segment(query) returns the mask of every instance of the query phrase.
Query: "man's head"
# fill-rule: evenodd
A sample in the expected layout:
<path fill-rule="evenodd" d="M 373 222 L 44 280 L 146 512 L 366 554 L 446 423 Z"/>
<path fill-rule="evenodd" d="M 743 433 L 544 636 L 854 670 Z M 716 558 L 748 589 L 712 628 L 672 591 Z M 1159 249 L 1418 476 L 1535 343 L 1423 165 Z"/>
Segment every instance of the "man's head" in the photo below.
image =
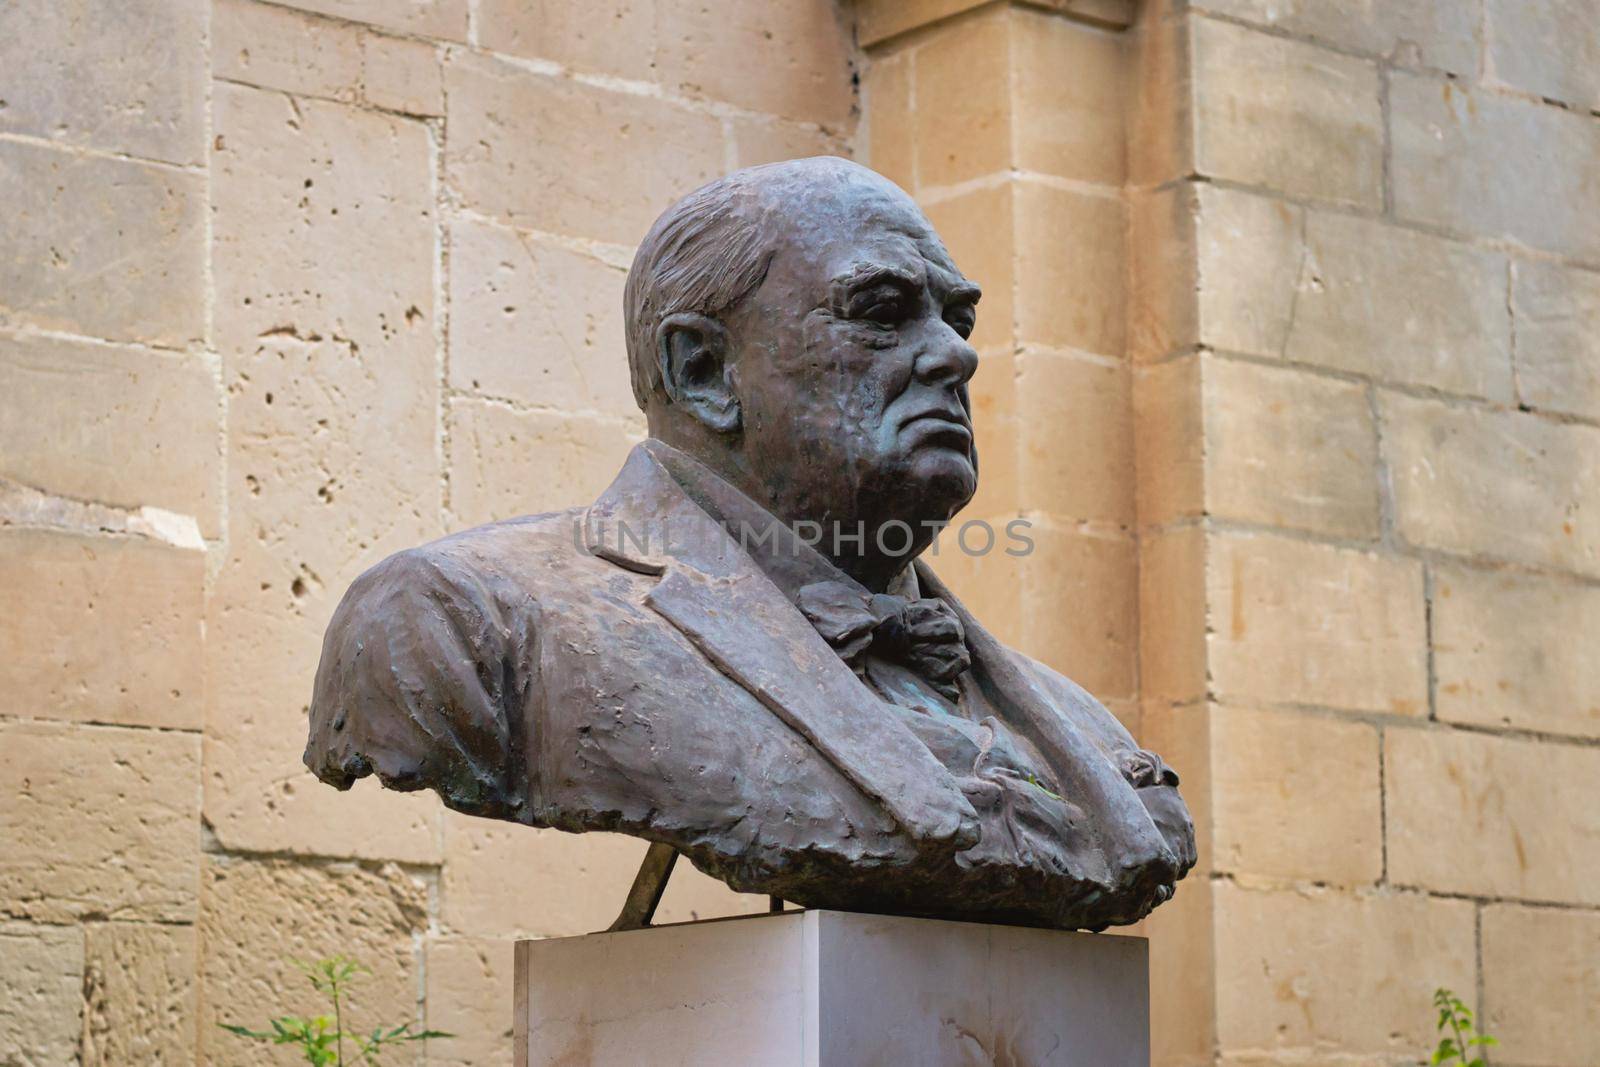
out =
<path fill-rule="evenodd" d="M 948 519 L 973 496 L 978 478 L 966 384 L 976 369 L 977 356 L 968 341 L 979 289 L 962 276 L 920 210 L 898 187 L 863 167 L 838 158 L 820 157 L 741 170 L 693 192 L 658 219 L 638 251 L 628 278 L 625 300 L 628 351 L 635 395 L 647 415 L 651 435 L 683 449 L 728 478 L 782 519 L 876 527 L 896 519 L 911 525 Z"/>

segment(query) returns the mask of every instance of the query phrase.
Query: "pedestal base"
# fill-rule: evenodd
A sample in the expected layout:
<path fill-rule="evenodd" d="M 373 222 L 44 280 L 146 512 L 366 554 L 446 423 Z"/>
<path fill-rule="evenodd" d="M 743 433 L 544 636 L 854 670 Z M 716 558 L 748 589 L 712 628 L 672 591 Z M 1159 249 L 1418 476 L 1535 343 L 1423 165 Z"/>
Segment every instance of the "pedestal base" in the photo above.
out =
<path fill-rule="evenodd" d="M 793 912 L 516 944 L 516 1062 L 518 1066 L 692 1064 L 822 1067 L 913 1064 L 925 1067 L 989 1064 L 1149 1067 L 1147 943 L 1141 938 L 821 911 Z"/>

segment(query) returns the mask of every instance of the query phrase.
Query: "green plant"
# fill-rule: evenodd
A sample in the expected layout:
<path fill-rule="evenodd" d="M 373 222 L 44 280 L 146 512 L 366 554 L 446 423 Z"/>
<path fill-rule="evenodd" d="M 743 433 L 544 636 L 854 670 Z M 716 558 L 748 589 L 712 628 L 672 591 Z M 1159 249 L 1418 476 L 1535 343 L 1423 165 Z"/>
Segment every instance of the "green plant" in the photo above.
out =
<path fill-rule="evenodd" d="M 348 985 L 357 974 L 371 971 L 342 954 L 310 964 L 290 961 L 309 978 L 314 988 L 331 1000 L 332 1014 L 305 1018 L 288 1014 L 269 1020 L 270 1031 L 258 1031 L 231 1024 L 219 1024 L 221 1028 L 244 1038 L 280 1045 L 299 1046 L 311 1067 L 343 1067 L 346 1035 L 344 1011 Z M 375 1063 L 382 1049 L 390 1045 L 454 1036 L 444 1031 L 427 1030 L 413 1032 L 411 1022 L 390 1028 L 376 1026 L 368 1036 L 354 1031 L 348 1035 L 365 1065 Z"/>
<path fill-rule="evenodd" d="M 1473 1012 L 1452 991 L 1440 987 L 1434 994 L 1434 1004 L 1439 1010 L 1437 1029 L 1442 1036 L 1429 1062 L 1433 1065 L 1459 1064 L 1463 1067 L 1486 1067 L 1486 1060 L 1474 1054 L 1476 1050 L 1498 1044 L 1496 1039 L 1477 1030 Z"/>

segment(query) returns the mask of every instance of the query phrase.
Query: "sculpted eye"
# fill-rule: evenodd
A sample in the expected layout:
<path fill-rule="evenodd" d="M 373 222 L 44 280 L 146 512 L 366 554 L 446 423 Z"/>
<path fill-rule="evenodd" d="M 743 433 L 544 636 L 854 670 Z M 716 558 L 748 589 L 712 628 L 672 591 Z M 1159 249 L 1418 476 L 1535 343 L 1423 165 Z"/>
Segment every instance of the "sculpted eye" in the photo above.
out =
<path fill-rule="evenodd" d="M 860 317 L 885 326 L 897 326 L 906 318 L 905 302 L 896 296 L 886 299 L 876 299 L 871 302 Z"/>
<path fill-rule="evenodd" d="M 975 327 L 976 317 L 976 309 L 971 303 L 964 303 L 949 308 L 945 311 L 944 320 L 964 339 L 969 339 Z"/>

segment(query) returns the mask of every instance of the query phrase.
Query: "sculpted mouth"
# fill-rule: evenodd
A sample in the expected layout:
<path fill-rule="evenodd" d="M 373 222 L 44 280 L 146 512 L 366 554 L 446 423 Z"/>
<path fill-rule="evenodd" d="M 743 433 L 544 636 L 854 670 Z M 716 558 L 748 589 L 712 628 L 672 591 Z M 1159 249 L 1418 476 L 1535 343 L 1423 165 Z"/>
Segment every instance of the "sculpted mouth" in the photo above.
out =
<path fill-rule="evenodd" d="M 950 412 L 936 411 L 915 415 L 903 421 L 900 428 L 902 433 L 914 430 L 920 436 L 931 439 L 942 438 L 954 439 L 958 437 L 962 444 L 970 443 L 972 436 L 971 428 L 965 417 Z"/>

